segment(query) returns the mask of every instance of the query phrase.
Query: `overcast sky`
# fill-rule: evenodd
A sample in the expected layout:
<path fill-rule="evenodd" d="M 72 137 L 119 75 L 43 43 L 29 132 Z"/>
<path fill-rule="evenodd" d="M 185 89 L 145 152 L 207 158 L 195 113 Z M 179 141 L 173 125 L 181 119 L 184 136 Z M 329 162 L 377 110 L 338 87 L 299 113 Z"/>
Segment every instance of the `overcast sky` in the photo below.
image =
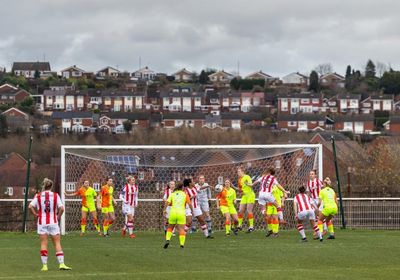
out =
<path fill-rule="evenodd" d="M 395 69 L 400 69 L 400 1 L 374 0 L 342 0 L 328 1 L 314 0 L 292 1 L 250 0 L 246 1 L 222 0 L 153 0 L 149 1 L 95 0 L 0 0 L 2 12 L 0 19 L 0 65 L 10 69 L 13 61 L 43 61 L 44 56 L 50 62 L 52 70 L 58 71 L 74 64 L 87 71 L 96 71 L 107 65 L 132 72 L 138 69 L 140 56 L 142 66 L 147 65 L 156 72 L 172 73 L 182 67 L 198 72 L 207 67 L 234 72 L 238 67 L 241 75 L 260 70 L 272 75 L 280 76 L 297 71 L 307 74 L 318 64 L 330 62 L 334 71 L 344 74 L 347 64 L 362 70 L 368 59 L 389 64 Z"/>

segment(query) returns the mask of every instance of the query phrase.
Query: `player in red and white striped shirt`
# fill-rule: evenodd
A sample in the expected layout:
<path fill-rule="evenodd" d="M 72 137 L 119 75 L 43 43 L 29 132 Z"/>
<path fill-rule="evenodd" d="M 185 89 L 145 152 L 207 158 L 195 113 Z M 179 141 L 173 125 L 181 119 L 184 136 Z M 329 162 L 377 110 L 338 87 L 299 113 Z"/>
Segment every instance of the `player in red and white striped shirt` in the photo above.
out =
<path fill-rule="evenodd" d="M 306 189 L 308 193 L 310 198 L 310 202 L 314 205 L 316 221 L 314 222 L 318 223 L 318 218 L 320 210 L 323 208 L 322 204 L 320 208 L 318 208 L 319 200 L 319 195 L 320 191 L 323 186 L 323 182 L 317 178 L 317 173 L 315 169 L 310 171 L 309 176 L 309 180 L 307 183 L 307 189 Z M 325 221 L 323 226 L 324 228 L 324 234 L 326 233 L 327 227 Z"/>
<path fill-rule="evenodd" d="M 207 238 L 214 238 L 208 233 L 208 228 L 199 204 L 197 200 L 197 194 L 199 190 L 194 184 L 192 180 L 193 179 L 187 178 L 189 179 L 184 179 L 183 184 L 185 189 L 185 193 L 188 194 L 189 198 L 190 198 L 193 209 L 193 213 L 192 214 L 190 208 L 186 210 L 186 222 L 185 231 L 188 231 L 190 229 L 192 221 L 192 215 L 196 218 L 199 224 L 201 229 L 206 237 Z"/>
<path fill-rule="evenodd" d="M 122 188 L 120 195 L 120 199 L 122 200 L 122 212 L 125 217 L 125 224 L 122 230 L 122 235 L 125 236 L 126 232 L 126 227 L 128 230 L 130 238 L 135 238 L 135 235 L 133 233 L 133 226 L 135 211 L 136 206 L 137 208 L 138 198 L 138 186 L 136 183 L 136 179 L 132 176 L 128 176 L 125 184 Z"/>
<path fill-rule="evenodd" d="M 64 211 L 64 207 L 58 194 L 51 191 L 53 184 L 51 180 L 45 178 L 43 182 L 43 192 L 36 194 L 34 198 L 29 205 L 29 209 L 32 214 L 37 217 L 37 230 L 41 243 L 41 249 L 40 253 L 43 266 L 41 270 L 44 271 L 48 271 L 47 263 L 48 253 L 48 235 L 50 235 L 52 239 L 55 248 L 57 260 L 59 261 L 59 270 L 70 270 L 72 269 L 64 264 L 64 257 L 61 245 L 60 236 L 60 230 L 58 222 Z"/>
<path fill-rule="evenodd" d="M 294 198 L 294 211 L 297 222 L 297 228 L 302 238 L 302 242 L 306 242 L 307 240 L 303 226 L 303 222 L 308 219 L 316 235 L 321 242 L 323 241 L 321 232 L 319 230 L 318 226 L 315 222 L 315 215 L 314 211 L 315 207 L 311 202 L 309 196 L 305 193 L 306 189 L 303 185 L 299 188 L 299 192 Z"/>

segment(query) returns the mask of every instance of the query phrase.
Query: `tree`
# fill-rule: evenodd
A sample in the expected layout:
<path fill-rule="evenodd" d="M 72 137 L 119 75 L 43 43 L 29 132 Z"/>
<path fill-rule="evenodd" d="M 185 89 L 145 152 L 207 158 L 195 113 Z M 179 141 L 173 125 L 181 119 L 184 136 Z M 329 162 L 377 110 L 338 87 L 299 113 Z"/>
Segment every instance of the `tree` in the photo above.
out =
<path fill-rule="evenodd" d="M 129 120 L 127 120 L 123 122 L 123 126 L 125 131 L 128 133 L 130 133 L 132 130 L 133 126 L 131 121 Z"/>
<path fill-rule="evenodd" d="M 19 103 L 17 107 L 22 111 L 23 111 L 32 115 L 33 115 L 35 110 L 34 105 L 34 101 L 32 97 L 29 96 L 24 99 L 24 100 Z"/>
<path fill-rule="evenodd" d="M 369 59 L 366 66 L 365 71 L 365 77 L 368 78 L 375 78 L 376 76 L 376 68 L 374 63 Z"/>
<path fill-rule="evenodd" d="M 331 63 L 322 63 L 315 67 L 314 70 L 315 71 L 321 76 L 331 73 L 333 73 L 333 68 Z"/>
<path fill-rule="evenodd" d="M 310 74 L 310 79 L 309 90 L 314 92 L 318 92 L 320 87 L 319 82 L 319 78 L 318 74 L 314 69 Z"/>
<path fill-rule="evenodd" d="M 6 137 L 8 132 L 8 126 L 7 122 L 6 117 L 5 115 L 0 114 L 0 136 L 2 137 Z"/>
<path fill-rule="evenodd" d="M 345 83 L 345 87 L 348 91 L 350 89 L 351 83 L 352 74 L 351 73 L 351 66 L 349 65 L 348 64 L 346 70 Z"/>
<path fill-rule="evenodd" d="M 34 74 L 34 78 L 37 79 L 41 78 L 40 77 L 40 72 L 37 70 L 35 70 Z"/>
<path fill-rule="evenodd" d="M 389 66 L 386 64 L 378 61 L 377 63 L 376 61 L 376 72 L 377 76 L 381 78 L 385 72 L 387 72 L 389 70 Z"/>
<path fill-rule="evenodd" d="M 380 80 L 380 87 L 385 90 L 384 91 L 385 93 L 390 94 L 400 94 L 400 71 L 395 71 L 391 70 L 393 71 L 385 72 Z"/>
<path fill-rule="evenodd" d="M 206 84 L 209 80 L 209 78 L 205 70 L 202 70 L 199 76 L 199 83 L 202 84 Z"/>

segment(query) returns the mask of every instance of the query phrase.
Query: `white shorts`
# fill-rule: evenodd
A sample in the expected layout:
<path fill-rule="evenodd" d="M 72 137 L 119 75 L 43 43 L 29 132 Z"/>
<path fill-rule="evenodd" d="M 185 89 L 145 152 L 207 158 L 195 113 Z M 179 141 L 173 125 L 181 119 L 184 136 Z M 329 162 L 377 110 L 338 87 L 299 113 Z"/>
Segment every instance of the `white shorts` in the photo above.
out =
<path fill-rule="evenodd" d="M 125 215 L 130 215 L 134 216 L 135 212 L 135 207 L 133 206 L 131 206 L 127 204 L 123 204 L 122 207 L 122 213 Z"/>
<path fill-rule="evenodd" d="M 196 217 L 201 216 L 203 214 L 200 208 L 200 205 L 197 206 L 199 207 L 194 207 L 193 210 L 193 216 Z"/>
<path fill-rule="evenodd" d="M 166 209 L 166 214 L 165 216 L 168 220 L 170 214 L 171 206 L 167 206 Z"/>
<path fill-rule="evenodd" d="M 189 206 L 186 206 L 185 212 L 185 216 L 192 216 L 192 214 L 191 210 Z"/>
<path fill-rule="evenodd" d="M 54 236 L 55 235 L 59 235 L 60 233 L 60 229 L 58 224 L 40 225 L 38 223 L 37 229 L 37 233 L 40 235 L 45 234 Z"/>
<path fill-rule="evenodd" d="M 198 200 L 198 202 L 200 209 L 204 212 L 209 212 L 209 203 L 207 198 L 207 200 L 203 199 L 205 200 Z"/>
<path fill-rule="evenodd" d="M 266 205 L 268 203 L 274 203 L 276 200 L 272 194 L 268 192 L 260 192 L 259 194 L 258 203 L 261 205 Z"/>
<path fill-rule="evenodd" d="M 317 197 L 316 199 L 310 198 L 310 200 L 311 204 L 315 206 L 316 209 L 317 207 L 319 211 L 322 211 L 323 207 L 323 203 L 321 201 L 321 204 L 319 208 L 318 207 L 319 200 Z"/>
<path fill-rule="evenodd" d="M 304 220 L 308 219 L 309 220 L 315 220 L 315 214 L 313 210 L 304 210 L 306 211 L 302 211 L 298 213 L 298 219 L 303 221 Z"/>

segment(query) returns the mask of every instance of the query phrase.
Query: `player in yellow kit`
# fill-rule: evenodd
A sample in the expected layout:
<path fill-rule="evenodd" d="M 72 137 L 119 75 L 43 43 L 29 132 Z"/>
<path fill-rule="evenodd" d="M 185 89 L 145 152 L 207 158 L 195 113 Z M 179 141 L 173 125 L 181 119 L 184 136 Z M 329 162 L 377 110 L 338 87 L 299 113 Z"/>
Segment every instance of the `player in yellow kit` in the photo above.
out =
<path fill-rule="evenodd" d="M 231 221 L 232 219 L 235 226 L 233 230 L 234 234 L 237 235 L 238 229 L 237 230 L 238 222 L 238 217 L 236 209 L 234 204 L 236 201 L 236 191 L 232 187 L 231 181 L 227 178 L 223 187 L 220 185 L 217 187 L 221 189 L 219 191 L 216 187 L 216 192 L 219 192 L 216 198 L 217 207 L 225 217 L 225 223 L 226 235 L 229 236 L 231 229 Z"/>
<path fill-rule="evenodd" d="M 166 210 L 169 205 L 170 209 L 168 222 L 168 226 L 166 234 L 166 241 L 164 245 L 164 249 L 167 249 L 169 245 L 173 230 L 176 227 L 179 233 L 179 238 L 180 246 L 183 250 L 184 247 L 186 235 L 185 227 L 186 223 L 186 205 L 188 205 L 193 213 L 193 208 L 190 202 L 190 198 L 183 190 L 183 182 L 178 182 L 175 187 L 173 191 L 170 195 L 165 203 L 164 210 L 164 214 L 166 214 Z"/>
<path fill-rule="evenodd" d="M 65 196 L 80 196 L 82 199 L 82 209 L 81 228 L 81 236 L 85 235 L 86 229 L 86 221 L 88 212 L 92 215 L 93 221 L 93 223 L 98 233 L 99 232 L 100 234 L 100 228 L 98 224 L 97 214 L 95 204 L 95 199 L 97 195 L 96 191 L 89 185 L 89 181 L 85 180 L 83 186 L 79 188 L 79 190 L 73 193 L 69 193 L 65 192 Z"/>
<path fill-rule="evenodd" d="M 113 196 L 114 189 L 113 184 L 113 180 L 112 178 L 108 178 L 106 183 L 101 189 L 100 194 L 97 198 L 97 207 L 102 210 L 103 218 L 103 233 L 105 237 L 109 236 L 108 232 L 109 228 L 113 223 L 115 219 L 114 206 L 114 204 L 116 204 L 115 200 Z"/>
<path fill-rule="evenodd" d="M 244 214 L 245 210 L 247 211 L 248 223 L 248 233 L 254 231 L 254 222 L 253 209 L 255 201 L 255 194 L 252 187 L 252 180 L 250 176 L 246 174 L 243 168 L 239 167 L 237 171 L 238 173 L 238 191 L 242 194 L 241 199 L 238 216 L 238 225 L 239 231 L 242 227 Z"/>
<path fill-rule="evenodd" d="M 279 228 L 278 209 L 273 203 L 268 203 L 267 206 L 266 214 L 267 220 L 272 221 L 268 223 L 267 224 L 268 230 L 267 237 L 273 234 L 274 237 L 278 237 Z M 278 205 L 282 205 L 282 197 L 284 197 L 285 193 L 280 189 L 276 186 L 274 186 L 272 190 L 272 194 L 275 199 Z"/>
<path fill-rule="evenodd" d="M 326 177 L 323 183 L 323 187 L 319 194 L 319 202 L 318 206 L 319 208 L 322 202 L 323 207 L 319 214 L 319 218 L 318 223 L 319 229 L 322 233 L 324 220 L 326 222 L 328 229 L 329 235 L 328 239 L 335 239 L 333 223 L 331 221 L 334 215 L 336 215 L 338 210 L 337 197 L 335 191 L 331 187 L 332 184 L 330 178 Z"/>

